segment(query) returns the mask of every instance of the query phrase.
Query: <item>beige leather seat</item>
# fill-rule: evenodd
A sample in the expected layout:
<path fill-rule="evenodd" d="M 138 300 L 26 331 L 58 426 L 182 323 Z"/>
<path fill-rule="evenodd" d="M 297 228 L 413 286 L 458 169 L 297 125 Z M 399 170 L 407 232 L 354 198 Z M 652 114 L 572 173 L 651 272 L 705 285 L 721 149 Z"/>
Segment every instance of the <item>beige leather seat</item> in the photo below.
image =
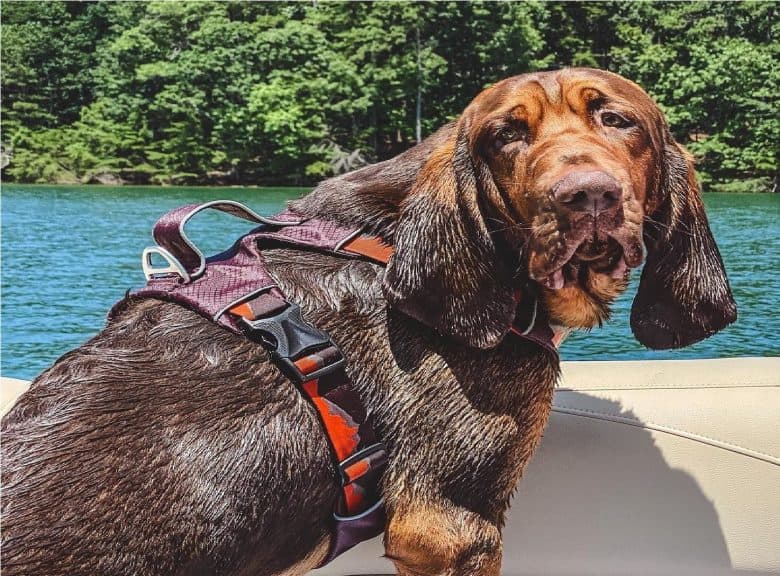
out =
<path fill-rule="evenodd" d="M 621 575 L 717 576 L 724 574 L 780 574 L 780 358 L 745 358 L 710 360 L 564 363 L 562 383 L 554 399 L 555 408 L 540 448 L 529 465 L 512 506 L 505 532 L 503 574 L 544 576 Z M 383 551 L 380 538 L 363 544 L 316 573 L 321 575 L 392 574 L 392 564 L 379 558 Z"/>
<path fill-rule="evenodd" d="M 555 408 L 540 448 L 529 466 L 512 507 L 505 533 L 504 575 L 661 575 L 780 574 L 780 358 L 746 358 L 715 360 L 564 363 L 563 381 L 555 397 Z M 380 537 L 357 547 L 314 574 L 333 575 L 393 573 L 392 565 L 383 558 Z M 4 384 L 3 407 L 7 403 Z"/>
<path fill-rule="evenodd" d="M 26 390 L 29 385 L 28 381 L 13 378 L 3 377 L 0 380 L 0 384 L 2 387 L 0 395 L 0 415 L 4 415 L 13 405 L 18 397 Z"/>

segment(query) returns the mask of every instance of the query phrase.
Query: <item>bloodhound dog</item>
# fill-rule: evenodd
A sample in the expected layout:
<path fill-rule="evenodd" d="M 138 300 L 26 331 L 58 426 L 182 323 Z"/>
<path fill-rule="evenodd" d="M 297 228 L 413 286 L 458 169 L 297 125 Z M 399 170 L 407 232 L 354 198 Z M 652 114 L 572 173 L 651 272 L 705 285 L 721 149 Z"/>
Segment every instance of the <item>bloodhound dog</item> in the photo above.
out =
<path fill-rule="evenodd" d="M 543 432 L 559 370 L 557 355 L 532 342 L 507 336 L 516 311 L 516 293 L 537 299 L 551 323 L 572 329 L 596 327 L 609 317 L 610 304 L 626 288 L 630 270 L 645 262 L 631 314 L 632 331 L 640 342 L 653 349 L 682 347 L 711 335 L 736 319 L 736 309 L 716 244 L 708 226 L 690 156 L 674 140 L 660 110 L 639 86 L 615 74 L 592 69 L 567 69 L 508 78 L 481 92 L 458 118 L 415 147 L 394 158 L 324 182 L 292 206 L 297 213 L 365 227 L 391 244 L 395 252 L 386 269 L 368 262 L 282 248 L 266 252 L 268 265 L 279 286 L 315 325 L 329 332 L 345 351 L 353 381 L 388 452 L 389 464 L 382 486 L 387 511 L 386 552 L 402 575 L 499 575 L 502 547 L 501 530 L 510 497 Z M 3 569 L 5 575 L 114 574 L 183 575 L 303 574 L 320 562 L 328 550 L 330 520 L 339 484 L 315 410 L 258 346 L 173 303 L 143 300 L 131 303 L 94 338 L 65 355 L 39 377 L 3 421 Z"/>

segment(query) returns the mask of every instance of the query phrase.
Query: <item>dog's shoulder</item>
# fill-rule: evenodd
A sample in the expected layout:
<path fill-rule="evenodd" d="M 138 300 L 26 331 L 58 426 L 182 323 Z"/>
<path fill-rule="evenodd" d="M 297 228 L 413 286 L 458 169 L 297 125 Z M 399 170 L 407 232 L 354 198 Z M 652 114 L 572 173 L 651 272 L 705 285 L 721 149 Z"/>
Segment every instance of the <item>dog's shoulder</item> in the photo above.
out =
<path fill-rule="evenodd" d="M 278 249 L 264 253 L 268 268 L 289 300 L 298 304 L 304 309 L 315 315 L 322 314 L 328 315 L 328 309 L 340 315 L 368 317 L 384 313 L 386 305 L 381 286 L 384 270 L 381 266 L 361 260 L 341 258 L 330 254 L 286 249 Z M 309 320 L 316 321 L 316 317 Z"/>

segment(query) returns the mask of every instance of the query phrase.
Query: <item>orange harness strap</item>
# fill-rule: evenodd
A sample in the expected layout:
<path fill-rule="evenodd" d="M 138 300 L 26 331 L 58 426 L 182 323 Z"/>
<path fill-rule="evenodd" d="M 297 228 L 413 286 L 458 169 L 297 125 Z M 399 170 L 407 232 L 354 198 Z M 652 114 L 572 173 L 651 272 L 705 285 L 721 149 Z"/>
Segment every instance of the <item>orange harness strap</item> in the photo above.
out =
<path fill-rule="evenodd" d="M 351 239 L 341 246 L 341 250 L 354 254 L 364 256 L 381 264 L 387 264 L 393 253 L 393 247 L 387 244 L 380 237 L 371 236 L 360 234 Z"/>

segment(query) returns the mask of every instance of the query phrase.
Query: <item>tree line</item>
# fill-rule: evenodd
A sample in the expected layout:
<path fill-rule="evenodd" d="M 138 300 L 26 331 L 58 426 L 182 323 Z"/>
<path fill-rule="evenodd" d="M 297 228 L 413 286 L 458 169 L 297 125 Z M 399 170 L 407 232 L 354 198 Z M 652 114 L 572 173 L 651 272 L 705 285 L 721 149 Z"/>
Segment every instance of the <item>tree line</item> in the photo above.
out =
<path fill-rule="evenodd" d="M 2 129 L 3 179 L 22 182 L 117 182 L 167 184 L 221 183 L 240 184 L 302 184 L 395 155 L 456 116 L 480 90 L 499 79 L 524 72 L 570 66 L 591 66 L 609 69 L 638 82 L 662 105 L 678 138 L 695 154 L 707 190 L 776 190 L 779 139 L 777 9 L 775 2 L 203 2 L 2 2 Z"/>

